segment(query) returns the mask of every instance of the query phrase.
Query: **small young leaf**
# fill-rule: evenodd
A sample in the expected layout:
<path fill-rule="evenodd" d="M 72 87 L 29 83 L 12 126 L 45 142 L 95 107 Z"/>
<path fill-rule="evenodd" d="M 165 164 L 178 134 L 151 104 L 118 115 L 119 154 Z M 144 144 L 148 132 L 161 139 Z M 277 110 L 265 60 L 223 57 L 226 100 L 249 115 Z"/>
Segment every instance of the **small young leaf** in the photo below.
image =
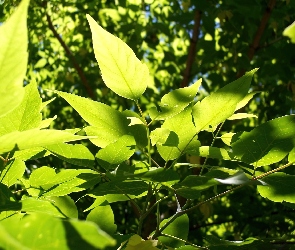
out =
<path fill-rule="evenodd" d="M 11 161 L 4 167 L 6 168 L 2 169 L 0 168 L 1 173 L 0 174 L 0 183 L 2 183 L 8 186 L 9 187 L 15 184 L 19 178 L 20 179 L 23 175 L 26 167 L 24 162 L 18 159 L 16 159 Z"/>
<path fill-rule="evenodd" d="M 247 105 L 250 100 L 252 99 L 255 94 L 260 93 L 258 92 L 250 92 L 252 93 L 248 93 L 243 99 L 243 100 L 240 101 L 237 105 L 235 111 L 239 110 L 240 109 L 246 105 Z"/>
<path fill-rule="evenodd" d="M 235 81 L 229 84 L 215 92 L 205 98 L 200 102 L 198 102 L 194 105 L 192 114 L 193 114 L 195 126 L 196 126 L 196 133 L 203 130 L 207 130 L 211 131 L 213 127 L 214 128 L 220 123 L 224 121 L 234 113 L 239 102 L 241 102 L 247 94 L 248 92 L 253 74 L 258 70 L 254 69 Z"/>
<path fill-rule="evenodd" d="M 192 108 L 188 107 L 180 113 L 171 118 L 166 120 L 163 124 L 161 128 L 164 129 L 169 129 L 170 133 L 165 143 L 161 145 L 157 145 L 158 150 L 162 158 L 167 161 L 175 159 L 185 152 L 188 152 L 200 146 L 200 142 L 197 139 L 195 131 L 195 127 L 192 121 L 191 109 Z"/>
<path fill-rule="evenodd" d="M 183 240 L 187 240 L 189 228 L 189 219 L 186 213 L 177 218 L 163 230 L 163 233 L 169 235 L 179 238 Z M 172 238 L 165 236 L 161 236 L 157 239 L 166 246 L 176 248 L 184 245 L 185 243 L 174 238 Z M 166 219 L 161 222 L 160 227 L 164 225 L 169 219 Z"/>
<path fill-rule="evenodd" d="M 283 159 L 293 148 L 295 144 L 295 115 L 290 115 L 271 120 L 253 129 L 252 131 L 234 135 L 232 139 L 232 144 L 233 154 L 244 162 L 258 166 L 268 165 L 279 161 Z"/>
<path fill-rule="evenodd" d="M 149 71 L 146 65 L 140 62 L 140 61 L 135 55 L 131 48 L 121 40 L 108 32 L 98 25 L 90 15 L 86 15 L 91 29 L 95 56 L 101 71 L 103 79 L 108 88 L 109 88 L 117 94 L 128 99 L 137 100 L 145 92 L 149 77 Z"/>
<path fill-rule="evenodd" d="M 162 128 L 157 128 L 150 133 L 151 144 L 154 146 L 154 145 L 159 144 L 157 145 L 162 145 L 166 142 L 168 137 L 169 137 L 170 131 L 169 129 L 161 127 Z"/>
<path fill-rule="evenodd" d="M 158 250 L 158 248 L 154 247 L 157 245 L 157 241 L 155 240 L 143 240 L 140 236 L 135 234 L 129 239 L 126 247 L 125 250 Z"/>
<path fill-rule="evenodd" d="M 285 29 L 283 32 L 284 37 L 285 36 L 288 36 L 291 40 L 292 43 L 295 43 L 295 22 L 294 22 L 286 28 Z"/>
<path fill-rule="evenodd" d="M 176 115 L 185 109 L 194 99 L 196 95 L 201 84 L 202 79 L 200 79 L 192 85 L 188 87 L 178 89 L 174 90 L 167 94 L 162 97 L 160 105 L 162 112 L 158 113 L 154 118 L 154 114 L 152 119 L 159 120 L 163 120 L 172 117 Z"/>
<path fill-rule="evenodd" d="M 231 144 L 232 137 L 236 134 L 235 133 L 229 132 L 230 133 L 226 133 L 221 136 L 221 140 L 227 145 L 230 146 Z"/>
<path fill-rule="evenodd" d="M 0 117 L 8 113 L 18 106 L 22 100 L 24 95 L 23 82 L 26 73 L 28 56 L 27 51 L 28 44 L 27 31 L 27 9 L 29 4 L 29 0 L 23 0 L 12 15 L 5 23 L 0 26 L 0 63 L 1 67 L 0 74 L 0 94 L 1 98 L 0 107 Z"/>

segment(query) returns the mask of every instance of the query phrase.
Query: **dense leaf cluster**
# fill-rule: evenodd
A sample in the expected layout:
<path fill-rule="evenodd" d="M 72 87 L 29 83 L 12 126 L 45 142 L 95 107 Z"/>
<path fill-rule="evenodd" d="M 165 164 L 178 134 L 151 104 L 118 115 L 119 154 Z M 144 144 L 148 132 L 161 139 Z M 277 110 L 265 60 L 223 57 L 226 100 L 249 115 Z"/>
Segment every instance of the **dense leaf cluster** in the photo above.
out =
<path fill-rule="evenodd" d="M 244 73 L 247 66 L 241 63 L 237 80 L 215 90 L 214 81 L 208 85 L 211 73 L 205 81 L 200 79 L 189 85 L 183 77 L 182 88 L 172 88 L 167 82 L 167 65 L 161 56 L 153 56 L 154 60 L 163 60 L 158 64 L 153 64 L 150 47 L 134 52 L 124 41 L 105 30 L 89 15 L 83 18 L 89 22 L 95 56 L 107 91 L 94 93 L 84 77 L 80 67 L 75 67 L 91 99 L 81 96 L 49 82 L 43 85 L 42 72 L 48 63 L 53 67 L 52 78 L 62 64 L 42 58 L 33 67 L 41 69 L 37 74 L 27 63 L 28 37 L 26 24 L 29 0 L 24 0 L 0 28 L 0 52 L 0 91 L 1 95 L 0 112 L 0 248 L 7 249 L 183 249 L 274 249 L 293 244 L 294 218 L 294 188 L 295 174 L 292 168 L 295 161 L 295 116 L 276 113 L 276 118 L 254 126 L 257 115 L 245 111 L 245 107 L 253 98 L 256 92 L 250 85 L 257 68 Z M 171 9 L 176 2 L 170 5 L 165 1 L 127 1 L 121 1 L 123 8 L 101 11 L 97 20 L 108 22 L 119 22 L 121 18 L 137 18 L 135 25 L 146 27 L 145 18 L 142 14 L 147 13 L 159 20 L 165 15 L 180 23 L 191 14 L 189 1 L 182 1 L 181 13 L 171 14 Z M 213 2 L 200 2 L 196 9 L 196 24 L 202 14 L 206 33 L 202 42 L 211 41 L 208 37 L 218 37 L 221 30 L 212 30 L 212 22 L 205 16 Z M 59 120 L 52 114 L 57 106 L 51 108 L 57 100 L 65 100 L 73 109 L 61 125 L 57 126 Z M 182 44 L 180 40 L 162 53 L 174 56 L 170 63 L 178 64 L 185 52 L 177 47 Z M 223 10 L 218 14 L 221 25 L 226 26 L 238 7 L 245 12 L 246 6 L 232 4 L 233 11 Z M 145 38 L 159 44 L 171 35 L 154 37 L 146 31 Z M 294 24 L 285 30 L 284 34 L 294 40 Z M 239 120 L 252 121 L 252 125 L 239 130 Z M 55 27 L 48 13 L 47 20 L 53 32 L 63 27 Z M 46 8 L 46 2 L 31 2 L 39 8 Z M 203 97 L 201 85 L 211 93 Z M 148 62 L 141 62 L 136 55 L 140 53 Z M 164 90 L 166 94 L 158 100 L 155 96 Z M 201 51 L 198 60 L 207 65 Z M 69 34 L 63 37 L 57 33 L 59 39 L 72 39 Z M 216 69 L 215 74 L 224 77 L 221 69 Z M 226 130 L 228 124 L 234 124 L 234 129 Z M 64 8 L 78 14 L 64 3 Z M 220 45 L 219 51 L 230 53 Z M 266 100 L 265 94 L 260 94 L 260 100 Z M 274 7 L 270 0 L 268 12 Z M 63 103 L 63 115 L 68 111 Z M 51 2 L 57 10 L 59 4 Z M 131 32 L 139 32 L 137 26 Z M 45 52 L 37 48 L 37 53 Z M 237 73 L 237 68 L 230 69 Z"/>

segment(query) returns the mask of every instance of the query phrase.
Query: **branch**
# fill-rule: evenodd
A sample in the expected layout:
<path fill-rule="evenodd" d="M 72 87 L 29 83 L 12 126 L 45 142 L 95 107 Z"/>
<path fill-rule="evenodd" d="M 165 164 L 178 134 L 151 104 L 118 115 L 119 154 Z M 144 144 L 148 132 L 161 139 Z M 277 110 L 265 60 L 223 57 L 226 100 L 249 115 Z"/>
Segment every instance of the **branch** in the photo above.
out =
<path fill-rule="evenodd" d="M 268 21 L 270 17 L 272 11 L 276 3 L 276 0 L 270 0 L 263 16 L 260 22 L 260 24 L 256 32 L 252 42 L 250 45 L 247 55 L 250 61 L 252 60 L 256 51 L 259 47 L 259 44 L 262 36 L 264 32 Z M 238 78 L 245 74 L 245 69 L 241 69 L 238 73 Z"/>
<path fill-rule="evenodd" d="M 85 87 L 86 91 L 91 99 L 95 99 L 95 96 L 94 92 L 88 83 L 83 71 L 77 62 L 74 56 L 69 48 L 65 43 L 57 32 L 53 24 L 50 16 L 46 13 L 46 17 L 48 24 L 49 28 L 57 39 L 65 51 L 69 59 L 72 63 L 78 74 L 84 87 Z"/>
<path fill-rule="evenodd" d="M 191 69 L 195 58 L 196 50 L 196 46 L 199 39 L 200 28 L 201 18 L 201 13 L 203 13 L 199 10 L 196 10 L 195 13 L 194 19 L 194 23 L 193 32 L 190 45 L 188 56 L 186 64 L 186 67 L 183 75 L 183 79 L 181 83 L 181 87 L 185 87 L 188 86 L 190 74 L 191 74 Z"/>

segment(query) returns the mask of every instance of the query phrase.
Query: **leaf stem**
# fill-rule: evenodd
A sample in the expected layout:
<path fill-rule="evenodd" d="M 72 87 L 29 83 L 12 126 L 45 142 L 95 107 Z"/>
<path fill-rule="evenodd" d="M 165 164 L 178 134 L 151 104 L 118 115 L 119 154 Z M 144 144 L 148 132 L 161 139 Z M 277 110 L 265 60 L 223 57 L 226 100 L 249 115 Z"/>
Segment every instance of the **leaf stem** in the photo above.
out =
<path fill-rule="evenodd" d="M 212 147 L 214 144 L 218 135 L 219 134 L 221 129 L 225 122 L 224 120 L 219 127 L 215 135 L 213 133 L 213 138 L 212 142 L 210 146 Z M 208 159 L 208 155 L 205 159 L 205 160 L 201 168 L 199 176 L 201 176 L 203 172 Z"/>
<path fill-rule="evenodd" d="M 176 239 L 185 243 L 188 245 L 194 246 L 195 247 L 199 249 L 210 249 L 206 247 L 203 247 L 199 246 L 187 241 L 172 235 L 167 234 L 163 233 L 161 233 L 161 236 L 163 236 L 171 238 Z"/>
<path fill-rule="evenodd" d="M 271 174 L 286 168 L 294 164 L 295 162 L 295 161 L 293 161 L 289 163 L 277 168 L 262 174 L 256 177 L 251 178 L 254 180 L 261 179 Z"/>

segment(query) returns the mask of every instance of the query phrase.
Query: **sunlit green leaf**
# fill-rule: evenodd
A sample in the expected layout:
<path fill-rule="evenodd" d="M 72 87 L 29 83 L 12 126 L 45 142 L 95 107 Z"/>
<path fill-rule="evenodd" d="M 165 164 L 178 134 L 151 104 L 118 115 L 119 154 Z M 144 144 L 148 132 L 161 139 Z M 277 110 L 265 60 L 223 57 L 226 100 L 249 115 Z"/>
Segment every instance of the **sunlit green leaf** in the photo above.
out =
<path fill-rule="evenodd" d="M 44 214 L 31 214 L 33 215 L 26 216 L 21 219 L 17 216 L 13 216 L 2 221 L 0 227 L 1 234 L 3 233 L 8 237 L 0 237 L 0 246 L 6 249 L 15 249 L 11 242 L 13 239 L 14 244 L 21 245 L 22 249 L 49 249 L 47 250 L 56 249 L 62 250 L 75 249 L 105 249 L 106 246 L 111 246 L 115 244 L 115 241 L 103 231 L 96 226 L 94 222 L 80 221 L 75 219 L 63 220 Z"/>
<path fill-rule="evenodd" d="M 226 133 L 224 134 L 220 137 L 223 142 L 227 145 L 230 146 L 231 144 L 232 137 L 233 137 L 235 133 L 229 132 L 230 133 Z"/>
<path fill-rule="evenodd" d="M 234 113 L 239 102 L 241 102 L 247 94 L 251 83 L 252 76 L 258 69 L 254 69 L 235 81 L 229 84 L 206 97 L 202 101 L 198 102 L 194 105 L 192 114 L 193 114 L 195 126 L 196 126 L 196 132 L 204 130 L 209 130 L 225 120 L 229 117 Z"/>
<path fill-rule="evenodd" d="M 60 143 L 58 144 L 51 145 L 43 147 L 46 149 L 56 156 L 63 160 L 75 165 L 91 167 L 94 165 L 94 161 L 95 161 L 94 157 L 90 151 L 84 145 L 78 144 L 73 145 L 64 143 Z"/>
<path fill-rule="evenodd" d="M 256 115 L 244 113 L 236 113 L 234 114 L 228 118 L 226 119 L 229 120 L 234 120 L 248 118 L 254 118 L 252 117 L 257 118 L 258 118 Z"/>
<path fill-rule="evenodd" d="M 139 235 L 135 234 L 129 239 L 127 244 L 125 250 L 139 250 L 137 249 L 146 250 L 155 250 L 159 249 L 155 247 L 157 245 L 157 241 L 156 240 L 152 240 L 148 239 L 149 240 L 143 240 Z"/>
<path fill-rule="evenodd" d="M 284 37 L 285 36 L 288 36 L 291 40 L 292 43 L 295 43 L 295 22 L 294 22 L 286 28 L 285 29 L 283 32 Z"/>
<path fill-rule="evenodd" d="M 91 29 L 95 56 L 100 68 L 104 82 L 110 89 L 119 95 L 128 99 L 137 100 L 145 91 L 148 83 L 149 73 L 147 66 L 139 61 L 130 47 L 121 40 L 108 32 L 98 25 L 90 15 L 86 15 Z"/>
<path fill-rule="evenodd" d="M 209 146 L 202 146 L 197 148 L 193 151 L 191 152 L 195 155 L 198 155 L 204 157 L 221 159 L 228 160 L 232 160 L 233 156 L 226 150 L 222 148 L 213 147 Z"/>
<path fill-rule="evenodd" d="M 161 112 L 152 115 L 152 119 L 161 120 L 163 120 L 176 115 L 185 109 L 194 99 L 196 95 L 201 84 L 202 79 L 199 79 L 197 82 L 192 85 L 188 87 L 183 88 L 174 90 L 167 94 L 162 97 L 160 105 L 161 109 Z"/>
<path fill-rule="evenodd" d="M 91 221 L 97 224 L 101 229 L 109 234 L 114 234 L 116 230 L 117 226 L 114 223 L 114 216 L 113 211 L 111 207 L 108 203 L 109 202 L 104 202 L 104 203 L 98 206 L 91 210 L 86 219 L 87 221 Z"/>
<path fill-rule="evenodd" d="M 94 144 L 100 147 L 104 147 L 113 142 L 114 142 L 122 136 L 128 134 L 129 126 L 128 128 L 129 123 L 128 119 L 124 115 L 118 111 L 102 103 L 93 101 L 92 100 L 75 95 L 59 91 L 55 91 L 58 95 L 65 99 L 79 114 L 82 118 L 92 126 L 84 128 L 87 135 L 93 136 L 97 136 L 97 139 L 90 139 Z"/>
<path fill-rule="evenodd" d="M 47 167 L 42 167 L 37 169 L 30 175 L 30 179 L 29 186 L 27 189 L 30 195 L 35 196 L 63 196 L 72 192 L 78 192 L 86 189 L 91 187 L 100 182 L 100 177 L 98 173 L 92 170 L 86 169 L 81 169 L 77 170 L 73 169 L 63 170 L 56 174 L 55 170 L 51 168 Z"/>
<path fill-rule="evenodd" d="M 19 178 L 20 179 L 23 175 L 26 167 L 24 162 L 22 160 L 16 159 L 11 161 L 2 169 L 0 168 L 1 173 L 0 174 L 0 182 L 8 186 L 9 187 L 15 184 Z"/>
<path fill-rule="evenodd" d="M 102 167 L 108 170 L 111 168 L 115 168 L 118 164 L 123 162 L 123 161 L 127 160 L 134 154 L 135 150 L 135 146 L 136 144 L 133 136 L 128 135 L 124 135 L 126 136 L 123 136 L 115 142 L 111 144 L 100 150 L 99 151 L 95 156 L 98 162 L 101 166 Z"/>
<path fill-rule="evenodd" d="M 21 131 L 17 131 L 6 134 L 0 137 L 1 144 L 0 147 L 0 154 L 2 154 L 14 150 L 20 150 L 38 147 L 50 145 L 59 143 L 64 142 L 74 141 L 83 139 L 87 139 L 89 137 L 83 136 L 73 135 L 73 134 L 58 130 L 46 130 L 30 129 L 32 130 Z"/>
<path fill-rule="evenodd" d="M 0 136 L 15 131 L 22 131 L 30 129 L 37 128 L 41 122 L 42 118 L 40 111 L 41 103 L 41 99 L 38 92 L 36 83 L 31 83 L 25 87 L 25 93 L 23 98 L 19 106 L 9 113 L 4 116 L 0 117 Z"/>
<path fill-rule="evenodd" d="M 0 26 L 0 66 L 0 94 L 1 98 L 0 107 L 0 117 L 11 111 L 19 105 L 22 100 L 24 95 L 23 82 L 26 73 L 28 56 L 27 53 L 28 42 L 27 33 L 27 11 L 29 0 L 23 0 L 16 10 L 6 22 Z"/>
<path fill-rule="evenodd" d="M 163 124 L 161 128 L 168 129 L 170 133 L 165 143 L 161 145 L 157 145 L 158 150 L 163 159 L 167 160 L 166 161 L 175 159 L 185 152 L 188 152 L 200 146 L 200 142 L 197 139 L 195 127 L 192 121 L 191 108 L 188 108 L 171 118 L 166 120 Z"/>

